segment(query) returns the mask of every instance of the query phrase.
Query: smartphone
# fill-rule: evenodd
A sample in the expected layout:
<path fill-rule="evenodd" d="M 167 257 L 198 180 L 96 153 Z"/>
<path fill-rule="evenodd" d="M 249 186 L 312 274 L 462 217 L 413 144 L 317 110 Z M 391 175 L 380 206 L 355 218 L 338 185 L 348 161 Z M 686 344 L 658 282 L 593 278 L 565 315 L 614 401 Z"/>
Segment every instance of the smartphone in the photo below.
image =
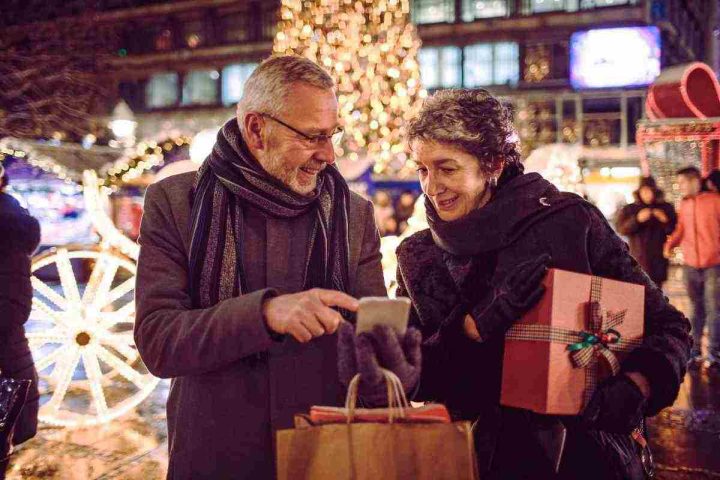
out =
<path fill-rule="evenodd" d="M 403 335 L 406 333 L 409 317 L 411 303 L 409 299 L 405 297 L 394 299 L 383 297 L 364 297 L 359 300 L 359 305 L 357 316 L 356 333 L 358 334 L 371 331 L 375 325 L 387 325 L 393 328 L 398 334 Z"/>

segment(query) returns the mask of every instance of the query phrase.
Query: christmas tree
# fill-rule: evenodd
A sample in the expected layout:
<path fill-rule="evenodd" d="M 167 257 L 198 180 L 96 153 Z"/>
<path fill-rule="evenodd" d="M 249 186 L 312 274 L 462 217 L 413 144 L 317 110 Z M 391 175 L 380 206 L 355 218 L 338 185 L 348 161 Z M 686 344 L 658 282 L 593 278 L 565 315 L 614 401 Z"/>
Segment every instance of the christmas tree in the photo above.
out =
<path fill-rule="evenodd" d="M 417 110 L 426 93 L 421 86 L 417 56 L 420 43 L 414 27 L 409 20 L 409 0 L 282 0 L 281 17 L 274 44 L 275 54 L 297 54 L 305 56 L 328 69 L 337 83 L 341 122 L 346 132 L 344 143 L 337 153 L 354 162 L 367 157 L 375 162 L 374 172 L 403 177 L 415 173 L 408 164 L 404 141 L 404 126 Z"/>

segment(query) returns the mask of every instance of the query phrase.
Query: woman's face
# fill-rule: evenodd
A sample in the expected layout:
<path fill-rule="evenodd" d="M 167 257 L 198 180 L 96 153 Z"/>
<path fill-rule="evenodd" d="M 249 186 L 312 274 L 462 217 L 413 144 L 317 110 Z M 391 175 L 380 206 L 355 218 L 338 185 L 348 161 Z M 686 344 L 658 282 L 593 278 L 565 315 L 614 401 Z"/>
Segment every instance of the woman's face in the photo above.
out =
<path fill-rule="evenodd" d="M 445 221 L 455 220 L 486 204 L 490 197 L 489 180 L 481 171 L 479 162 L 477 158 L 461 149 L 445 144 L 429 141 L 415 140 L 412 146 L 413 158 L 416 162 L 419 179 L 423 191 L 430 200 L 441 219 Z"/>

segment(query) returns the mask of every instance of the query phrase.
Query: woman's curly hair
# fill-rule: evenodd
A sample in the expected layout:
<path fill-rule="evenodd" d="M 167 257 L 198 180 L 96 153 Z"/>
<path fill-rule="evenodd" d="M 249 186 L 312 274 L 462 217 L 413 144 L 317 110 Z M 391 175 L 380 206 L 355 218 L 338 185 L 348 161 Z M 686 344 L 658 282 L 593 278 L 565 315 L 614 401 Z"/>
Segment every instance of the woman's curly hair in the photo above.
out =
<path fill-rule="evenodd" d="M 459 147 L 479 159 L 481 171 L 486 175 L 490 175 L 507 166 L 520 167 L 521 156 L 518 135 L 512 123 L 511 115 L 505 106 L 485 89 L 451 89 L 439 91 L 426 99 L 417 117 L 410 121 L 408 128 L 408 143 L 418 140 L 427 140 Z"/>

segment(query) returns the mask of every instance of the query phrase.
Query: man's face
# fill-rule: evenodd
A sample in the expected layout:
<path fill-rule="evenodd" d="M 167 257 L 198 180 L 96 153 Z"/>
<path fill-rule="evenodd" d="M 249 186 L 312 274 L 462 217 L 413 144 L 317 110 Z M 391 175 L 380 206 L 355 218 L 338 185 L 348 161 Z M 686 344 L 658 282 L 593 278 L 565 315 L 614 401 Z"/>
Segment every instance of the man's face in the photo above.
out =
<path fill-rule="evenodd" d="M 697 177 L 689 175 L 678 175 L 678 184 L 680 191 L 682 197 L 697 195 L 700 191 L 701 185 L 700 181 Z"/>
<path fill-rule="evenodd" d="M 288 127 L 267 116 L 264 116 L 266 148 L 257 154 L 259 162 L 268 173 L 282 182 L 295 192 L 304 195 L 310 195 L 316 187 L 318 174 L 329 164 L 335 163 L 334 147 L 331 140 L 313 141 L 292 130 L 289 126 L 308 136 L 331 135 L 338 126 L 338 105 L 334 91 L 317 88 L 306 84 L 299 83 L 294 85 L 282 111 L 273 116 Z"/>

